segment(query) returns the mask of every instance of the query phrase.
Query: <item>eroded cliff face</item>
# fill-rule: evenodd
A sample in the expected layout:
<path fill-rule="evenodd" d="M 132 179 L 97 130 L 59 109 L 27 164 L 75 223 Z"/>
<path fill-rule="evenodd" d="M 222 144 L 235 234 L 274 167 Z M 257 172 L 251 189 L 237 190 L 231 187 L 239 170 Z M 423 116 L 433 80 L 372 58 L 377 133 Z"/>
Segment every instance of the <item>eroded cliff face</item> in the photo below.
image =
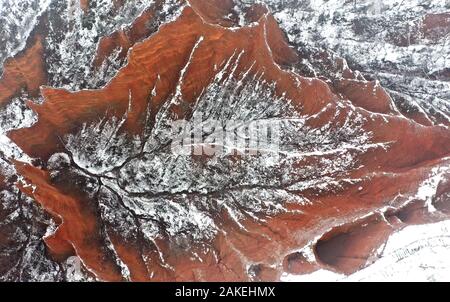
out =
<path fill-rule="evenodd" d="M 0 277 L 5 280 L 200 281 L 273 281 L 288 275 L 307 274 L 324 268 L 348 276 L 376 262 L 388 237 L 407 226 L 449 220 L 450 210 L 450 157 L 448 51 L 445 47 L 450 25 L 445 3 L 422 6 L 412 2 L 414 16 L 404 15 L 402 9 L 382 17 L 383 4 L 374 8 L 367 3 L 345 4 L 338 1 L 291 1 L 281 2 L 181 0 L 127 1 L 55 1 L 47 3 L 24 2 L 28 9 L 40 14 L 31 27 L 15 37 L 10 23 L 0 23 L 11 37 L 0 51 L 4 62 L 0 86 L 2 158 L 1 233 Z M 203 143 L 188 145 L 192 153 L 180 154 L 171 148 L 178 137 L 172 130 L 178 120 L 184 120 L 182 137 L 200 135 Z M 406 43 L 401 32 L 392 32 L 383 18 L 406 24 L 400 17 L 414 20 Z M 277 130 L 276 146 L 246 129 L 255 124 Z M 431 49 L 440 66 L 421 75 L 416 71 L 428 63 L 421 53 Z M 232 129 L 226 129 L 243 137 L 241 142 L 228 138 L 218 141 L 218 133 L 232 122 Z M 388 31 L 375 40 L 368 32 L 381 27 Z M 413 62 L 400 62 L 398 50 L 405 56 L 417 54 Z M 360 53 L 367 46 L 375 57 L 364 58 Z M 390 54 L 397 54 L 397 62 L 386 61 Z M 331 34 L 320 29 L 342 29 Z M 334 6 L 328 15 L 322 12 L 328 6 Z M 15 16 L 7 9 L 0 16 Z M 20 40 L 28 40 L 21 49 Z"/>

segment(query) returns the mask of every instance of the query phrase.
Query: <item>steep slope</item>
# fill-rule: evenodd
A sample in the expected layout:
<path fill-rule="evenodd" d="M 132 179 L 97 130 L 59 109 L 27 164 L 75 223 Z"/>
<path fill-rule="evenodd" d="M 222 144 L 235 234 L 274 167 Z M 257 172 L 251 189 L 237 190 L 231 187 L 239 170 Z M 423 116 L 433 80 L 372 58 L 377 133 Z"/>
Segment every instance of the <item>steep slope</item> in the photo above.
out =
<path fill-rule="evenodd" d="M 345 58 L 352 69 L 357 70 L 367 78 L 380 81 L 381 85 L 388 91 L 398 111 L 404 115 L 424 125 L 438 124 L 449 125 L 449 104 L 450 90 L 448 72 L 450 66 L 448 14 L 450 10 L 449 1 L 437 1 L 427 0 L 421 1 L 383 0 L 379 1 L 363 0 L 354 2 L 337 0 L 287 1 L 283 6 L 277 1 L 265 0 L 276 11 L 275 16 L 289 37 L 291 43 L 295 44 L 298 50 L 304 53 L 305 60 L 303 68 L 311 75 L 311 70 L 308 66 L 312 66 L 316 76 L 324 72 L 320 67 L 321 62 L 314 55 L 320 48 L 335 52 L 339 56 Z"/>

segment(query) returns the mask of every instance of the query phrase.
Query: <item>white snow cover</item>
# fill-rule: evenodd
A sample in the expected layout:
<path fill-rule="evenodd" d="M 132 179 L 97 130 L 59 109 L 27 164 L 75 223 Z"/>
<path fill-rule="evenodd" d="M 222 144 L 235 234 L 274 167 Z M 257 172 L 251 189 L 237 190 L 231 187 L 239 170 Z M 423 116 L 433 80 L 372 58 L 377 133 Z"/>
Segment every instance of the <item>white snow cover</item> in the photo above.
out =
<path fill-rule="evenodd" d="M 445 0 L 364 0 L 352 1 L 330 0 L 314 0 L 297 2 L 288 0 L 284 6 L 277 5 L 277 1 L 265 0 L 269 5 L 279 8 L 274 15 L 292 43 L 301 47 L 312 47 L 325 48 L 350 61 L 364 72 L 378 78 L 384 87 L 397 98 L 406 99 L 409 106 L 421 112 L 435 124 L 440 124 L 442 120 L 450 121 L 450 84 L 445 81 L 433 78 L 434 74 L 450 68 L 450 38 L 448 34 L 437 41 L 431 41 L 423 35 L 421 27 L 425 15 L 450 11 L 450 2 Z M 394 41 L 405 39 L 404 45 Z"/>
<path fill-rule="evenodd" d="M 18 1 L 10 0 L 0 0 L 0 71 L 4 60 L 8 57 L 13 57 L 25 47 L 28 38 L 30 34 L 35 27 L 40 17 L 46 10 L 50 4 L 52 0 L 22 0 Z"/>
<path fill-rule="evenodd" d="M 7 132 L 13 129 L 29 127 L 36 122 L 36 115 L 28 108 L 24 104 L 27 96 L 22 96 L 13 99 L 4 109 L 0 111 L 0 153 L 7 158 L 14 158 L 28 163 L 31 159 L 14 143 L 6 136 Z"/>
<path fill-rule="evenodd" d="M 321 270 L 308 274 L 298 276 L 286 273 L 282 275 L 281 281 L 294 282 L 315 282 L 338 281 L 356 281 L 389 282 L 422 281 L 450 281 L 450 221 L 444 221 L 436 223 L 414 226 L 409 226 L 391 236 L 382 251 L 381 258 L 368 267 L 349 276 L 347 276 L 327 270 Z"/>

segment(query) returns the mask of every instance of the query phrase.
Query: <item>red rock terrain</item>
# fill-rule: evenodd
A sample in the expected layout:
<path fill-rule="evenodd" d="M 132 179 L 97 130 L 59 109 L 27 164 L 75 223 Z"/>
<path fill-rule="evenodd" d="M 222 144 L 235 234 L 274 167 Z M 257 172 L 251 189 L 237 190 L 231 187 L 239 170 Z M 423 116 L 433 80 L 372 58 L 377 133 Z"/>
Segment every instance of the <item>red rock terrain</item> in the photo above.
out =
<path fill-rule="evenodd" d="M 93 65 L 98 68 L 119 46 L 121 59 L 126 58 L 126 65 L 102 88 L 71 91 L 60 88 L 42 87 L 40 92 L 45 101 L 41 104 L 30 102 L 26 103 L 39 117 L 32 127 L 12 130 L 7 135 L 25 154 L 40 161 L 36 164 L 14 161 L 18 176 L 17 187 L 50 215 L 58 227 L 44 239 L 48 252 L 55 261 L 62 262 L 71 256 L 78 256 L 86 270 L 99 281 L 216 281 L 279 280 L 282 273 L 304 274 L 322 268 L 348 274 L 358 271 L 376 259 L 378 250 L 391 234 L 409 225 L 448 219 L 450 130 L 445 125 L 435 126 L 422 116 L 405 116 L 397 110 L 389 93 L 376 81 L 368 81 L 360 74 L 351 70 L 342 59 L 328 59 L 329 70 L 342 75 L 339 79 L 309 76 L 296 69 L 303 57 L 291 45 L 266 6 L 256 5 L 245 11 L 246 24 L 240 24 L 233 1 L 218 1 L 189 0 L 179 16 L 154 32 L 147 26 L 155 17 L 156 8 L 148 9 L 129 26 L 100 39 Z M 123 120 L 116 134 L 143 140 L 149 131 L 158 130 L 162 112 L 175 119 L 189 119 L 197 108 L 197 104 L 215 83 L 224 89 L 234 82 L 240 94 L 247 85 L 269 89 L 264 96 L 290 106 L 278 119 L 290 119 L 292 114 L 305 121 L 297 134 L 301 137 L 317 132 L 325 138 L 315 141 L 312 149 L 293 143 L 292 158 L 271 175 L 272 183 L 238 183 L 234 186 L 217 189 L 206 183 L 207 193 L 196 189 L 175 191 L 163 188 L 156 192 L 133 192 L 118 176 L 126 165 L 136 159 L 142 160 L 153 153 L 145 150 L 145 143 L 139 154 L 128 154 L 129 159 L 107 171 L 97 171 L 77 160 L 76 150 L 68 148 L 67 137 L 80 135 L 88 124 L 108 128 L 107 120 Z M 128 210 L 130 197 L 137 204 L 141 204 L 140 198 L 166 198 L 172 203 L 196 203 L 200 197 L 213 204 L 226 192 L 267 189 L 286 192 L 279 206 L 283 209 L 269 213 L 244 211 L 244 206 L 236 201 L 239 220 L 228 207 L 204 210 L 218 229 L 214 236 L 197 239 L 187 236 L 182 240 L 168 231 L 167 221 L 153 218 L 159 229 L 158 235 L 149 239 L 142 230 L 147 218 L 144 213 Z M 42 41 L 36 35 L 35 42 L 16 58 L 5 63 L 0 88 L 0 103 L 6 103 L 23 88 L 35 95 L 46 80 Z M 426 16 L 423 32 L 430 37 L 447 24 L 444 16 Z M 51 164 L 53 155 L 66 152 L 68 159 L 56 169 Z M 121 229 L 121 222 L 127 220 L 139 235 L 129 236 Z M 213 165 L 214 158 L 200 157 L 191 160 L 201 166 Z M 227 166 L 233 171 L 246 165 L 236 156 Z M 118 216 L 111 222 L 102 214 L 106 207 Z M 233 105 L 231 97 L 210 101 Z M 115 199 L 124 211 L 105 205 Z M 288 183 L 278 183 L 274 179 L 288 174 Z M 87 179 L 95 183 L 96 191 L 91 195 Z M 80 1 L 84 11 L 89 10 L 89 1 Z M 270 203 L 274 197 L 265 195 L 261 200 Z M 293 196 L 306 202 L 290 202 Z M 312 178 L 306 168 L 318 174 Z M 182 174 L 174 176 L 174 182 L 182 178 Z M 151 179 L 160 173 L 152 170 Z M 431 195 L 424 187 L 436 190 Z M 126 144 L 118 146 L 127 153 Z M 109 183 L 118 182 L 119 190 Z M 219 169 L 216 173 L 229 174 Z"/>
<path fill-rule="evenodd" d="M 3 73 L 0 79 L 0 104 L 3 105 L 9 101 L 13 97 L 18 95 L 22 89 L 28 91 L 30 95 L 34 96 L 38 95 L 40 86 L 46 83 L 46 76 L 45 67 L 42 59 L 44 50 L 42 43 L 42 36 L 36 35 L 32 45 L 22 53 L 16 57 L 5 62 L 3 69 Z"/>

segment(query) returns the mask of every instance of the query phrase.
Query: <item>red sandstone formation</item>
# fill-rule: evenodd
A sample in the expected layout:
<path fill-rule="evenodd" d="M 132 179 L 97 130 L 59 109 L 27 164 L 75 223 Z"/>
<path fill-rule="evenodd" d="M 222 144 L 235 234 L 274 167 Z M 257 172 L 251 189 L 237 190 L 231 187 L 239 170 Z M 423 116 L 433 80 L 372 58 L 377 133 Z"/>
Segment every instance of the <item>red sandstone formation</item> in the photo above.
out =
<path fill-rule="evenodd" d="M 422 30 L 426 38 L 433 39 L 431 40 L 436 40 L 446 36 L 450 33 L 450 13 L 443 13 L 439 14 L 429 14 L 424 17 L 423 21 Z"/>
<path fill-rule="evenodd" d="M 78 254 L 87 268 L 102 280 L 116 281 L 121 280 L 120 270 L 117 268 L 116 264 L 111 261 L 100 238 L 100 230 L 94 209 L 91 209 L 87 201 L 82 199 L 82 194 L 76 194 L 76 199 L 62 193 L 63 188 L 56 188 L 50 183 L 49 178 L 46 172 L 17 162 L 16 166 L 19 173 L 26 175 L 28 180 L 40 189 L 34 191 L 32 187 L 19 186 L 21 190 L 35 198 L 42 206 L 45 210 L 49 212 L 60 225 L 54 234 L 44 239 L 51 254 L 60 259 L 72 255 Z M 66 183 L 69 191 L 70 189 L 70 183 Z"/>
<path fill-rule="evenodd" d="M 303 107 L 305 113 L 314 114 L 335 98 L 325 83 L 316 79 L 306 79 L 281 69 L 278 64 L 286 63 L 278 58 L 284 57 L 282 51 L 289 54 L 293 51 L 286 46 L 278 49 L 270 49 L 267 34 L 275 24 L 265 15 L 257 26 L 240 28 L 237 32 L 206 23 L 188 6 L 178 20 L 163 27 L 159 32 L 142 43 L 135 45 L 129 57 L 127 66 L 102 90 L 88 90 L 74 93 L 59 89 L 45 88 L 41 92 L 46 101 L 43 105 L 29 104 L 39 115 L 39 122 L 31 128 L 12 132 L 10 136 L 24 151 L 32 156 L 47 158 L 57 150 L 59 143 L 58 137 L 73 131 L 86 122 L 92 122 L 108 110 L 118 116 L 122 116 L 128 108 L 130 94 L 132 108 L 127 121 L 127 129 L 136 134 L 143 128 L 140 122 L 146 111 L 149 92 L 155 87 L 158 92 L 151 105 L 152 112 L 157 112 L 163 101 L 173 93 L 178 82 L 181 71 L 186 65 L 187 69 L 181 90 L 185 102 L 191 103 L 199 96 L 203 88 L 210 82 L 216 71 L 214 66 L 224 66 L 227 60 L 239 52 L 243 52 L 237 73 L 243 73 L 252 66 L 251 72 L 255 74 L 264 70 L 264 76 L 267 82 L 277 82 L 277 91 L 279 95 L 284 93 L 298 105 Z M 197 41 L 201 41 L 190 62 L 188 62 Z M 281 34 L 281 31 L 273 29 L 273 35 Z M 300 101 L 314 98 L 314 102 Z M 179 113 L 180 119 L 188 112 Z M 298 89 L 299 84 L 305 88 Z M 188 79 L 196 79 L 195 82 Z"/>
<path fill-rule="evenodd" d="M 80 0 L 80 5 L 81 9 L 85 12 L 87 12 L 89 8 L 89 0 Z"/>
<path fill-rule="evenodd" d="M 14 58 L 8 59 L 5 63 L 3 69 L 3 74 L 0 80 L 0 105 L 4 105 L 10 101 L 13 97 L 18 95 L 22 89 L 26 90 L 31 96 L 38 96 L 40 86 L 46 83 L 47 79 L 43 58 L 44 51 L 42 38 L 40 35 L 36 35 L 34 41 L 30 47 Z"/>
<path fill-rule="evenodd" d="M 100 280 L 111 281 L 124 280 L 123 272 L 106 245 L 104 237 L 106 232 L 118 257 L 128 267 L 132 281 L 169 281 L 278 280 L 282 272 L 307 273 L 322 267 L 349 274 L 361 269 L 376 256 L 376 251 L 392 233 L 408 224 L 420 223 L 448 218 L 448 205 L 435 203 L 439 213 L 428 213 L 426 205 L 413 197 L 421 183 L 432 175 L 433 168 L 449 165 L 450 133 L 447 128 L 415 123 L 397 112 L 388 93 L 376 82 L 366 81 L 347 68 L 343 68 L 343 78 L 335 83 L 304 77 L 287 69 L 299 62 L 300 56 L 290 47 L 276 21 L 264 7 L 256 6 L 247 12 L 249 24 L 241 27 L 233 17 L 233 1 L 209 1 L 191 0 L 176 20 L 160 28 L 158 32 L 149 37 L 150 31 L 145 25 L 155 16 L 149 10 L 139 17 L 130 28 L 115 33 L 101 40 L 95 62 L 96 67 L 117 47 L 122 47 L 121 57 L 125 56 L 130 48 L 127 65 L 102 89 L 72 92 L 48 87 L 42 88 L 43 104 L 28 103 L 40 118 L 33 127 L 11 131 L 8 136 L 27 154 L 45 161 L 55 153 L 65 151 L 60 138 L 77 132 L 86 123 L 96 122 L 101 117 L 127 117 L 123 133 L 142 134 L 148 106 L 152 123 L 165 102 L 177 93 L 178 83 L 183 103 L 169 108 L 179 119 L 189 116 L 192 106 L 221 69 L 237 80 L 246 80 L 244 73 L 259 77 L 267 83 L 274 83 L 277 97 L 285 96 L 300 114 L 311 117 L 306 125 L 317 130 L 332 120 L 332 128 L 345 127 L 346 117 L 354 110 L 364 118 L 363 130 L 372 135 L 373 148 L 357 157 L 362 168 L 350 171 L 344 178 L 360 179 L 335 191 L 321 191 L 313 188 L 295 192 L 312 202 L 305 204 L 288 204 L 286 212 L 275 215 L 262 222 L 246 219 L 238 226 L 224 209 L 221 214 L 221 230 L 212 241 L 206 253 L 200 244 L 192 244 L 188 250 L 172 246 L 168 238 L 161 238 L 150 244 L 126 239 L 110 225 L 105 227 L 89 196 L 69 183 L 54 182 L 46 168 L 18 162 L 14 165 L 26 184 L 18 183 L 21 191 L 33 198 L 52 216 L 59 226 L 55 233 L 45 238 L 49 253 L 59 261 L 73 255 L 79 256 L 87 270 Z M 35 94 L 46 76 L 41 62 L 42 42 L 38 37 L 35 44 L 20 57 L 7 63 L 0 87 L 1 103 L 25 87 Z M 318 159 L 311 155 L 294 162 L 297 167 L 313 163 Z M 427 32 L 435 27 L 435 16 L 424 19 Z M 229 58 L 236 58 L 237 69 L 225 68 Z M 449 191 L 448 183 L 442 183 L 436 198 Z M 298 249 L 310 245 L 313 258 Z M 335 161 L 337 155 L 320 155 Z M 199 255 L 201 261 L 192 257 L 194 252 Z M 150 102 L 152 89 L 157 92 Z M 83 7 L 88 7 L 87 1 L 81 1 Z"/>
<path fill-rule="evenodd" d="M 112 35 L 104 37 L 101 39 L 98 46 L 97 55 L 94 61 L 94 66 L 100 67 L 105 60 L 107 58 L 112 54 L 114 50 L 119 49 L 121 50 L 118 59 L 125 59 L 129 49 L 136 43 L 149 36 L 152 30 L 149 25 L 149 23 L 154 17 L 154 9 L 149 9 L 143 13 L 140 17 L 137 18 L 130 28 L 114 32 Z"/>
<path fill-rule="evenodd" d="M 213 0 L 211 1 L 193 0 L 188 2 L 194 11 L 196 11 L 203 20 L 209 23 L 218 25 L 226 27 L 231 27 L 236 25 L 236 20 L 229 19 L 229 14 L 231 13 L 234 6 L 234 0 Z"/>

